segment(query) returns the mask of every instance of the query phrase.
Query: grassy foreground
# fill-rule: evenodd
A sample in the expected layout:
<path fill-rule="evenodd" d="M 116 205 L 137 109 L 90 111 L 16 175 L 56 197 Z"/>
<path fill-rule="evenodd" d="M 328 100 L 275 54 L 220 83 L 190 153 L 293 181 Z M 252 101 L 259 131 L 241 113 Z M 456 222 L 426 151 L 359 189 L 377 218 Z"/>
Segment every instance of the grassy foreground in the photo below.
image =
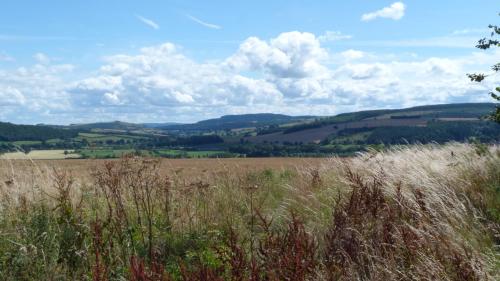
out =
<path fill-rule="evenodd" d="M 300 280 L 500 280 L 500 149 L 462 144 L 451 144 L 444 146 L 418 146 L 392 150 L 384 153 L 372 152 L 348 159 L 331 158 L 318 169 L 303 167 L 293 170 L 229 173 L 220 173 L 211 181 L 192 182 L 163 172 L 155 159 L 128 158 L 96 166 L 91 179 L 83 181 L 63 170 L 51 170 L 37 165 L 26 171 L 14 170 L 0 184 L 0 280 Z"/>

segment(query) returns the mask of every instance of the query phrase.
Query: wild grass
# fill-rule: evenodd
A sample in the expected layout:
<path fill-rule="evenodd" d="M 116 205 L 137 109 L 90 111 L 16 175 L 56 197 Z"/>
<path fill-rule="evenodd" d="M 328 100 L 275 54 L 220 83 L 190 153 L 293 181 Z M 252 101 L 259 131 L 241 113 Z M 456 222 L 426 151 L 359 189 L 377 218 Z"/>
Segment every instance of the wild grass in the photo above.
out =
<path fill-rule="evenodd" d="M 498 280 L 500 276 L 500 148 L 466 144 L 450 144 L 443 146 L 418 146 L 395 148 L 389 151 L 364 153 L 352 158 L 331 158 L 318 167 L 299 167 L 280 171 L 269 169 L 236 173 L 230 169 L 218 171 L 209 178 L 188 179 L 175 173 L 166 173 L 157 159 L 125 157 L 119 161 L 97 162 L 90 177 L 80 178 L 64 169 L 53 169 L 27 162 L 23 168 L 9 168 L 10 162 L 3 160 L 4 170 L 0 192 L 0 280 Z"/>

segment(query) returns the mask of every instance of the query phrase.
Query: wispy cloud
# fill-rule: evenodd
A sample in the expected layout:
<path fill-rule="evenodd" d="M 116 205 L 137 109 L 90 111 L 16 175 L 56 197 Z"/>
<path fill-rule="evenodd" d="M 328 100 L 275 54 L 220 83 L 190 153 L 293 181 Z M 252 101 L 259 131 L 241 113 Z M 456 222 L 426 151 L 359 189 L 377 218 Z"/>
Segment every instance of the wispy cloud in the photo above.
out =
<path fill-rule="evenodd" d="M 187 14 L 185 16 L 191 20 L 199 24 L 212 29 L 221 29 L 222 27 L 218 25 L 210 23 L 205 22 L 191 15 Z"/>
<path fill-rule="evenodd" d="M 361 20 L 364 21 L 370 21 L 379 18 L 387 18 L 395 20 L 398 20 L 402 18 L 405 14 L 405 4 L 402 2 L 395 2 L 389 6 L 373 12 L 367 13 L 362 15 Z"/>
<path fill-rule="evenodd" d="M 160 27 L 157 23 L 150 19 L 144 17 L 140 15 L 136 15 L 137 19 L 138 19 L 145 24 L 152 28 L 156 30 L 160 29 Z"/>
<path fill-rule="evenodd" d="M 334 41 L 351 39 L 352 37 L 351 35 L 343 34 L 342 32 L 338 31 L 327 31 L 322 35 L 318 36 L 318 39 L 323 42 Z"/>
<path fill-rule="evenodd" d="M 491 31 L 486 28 L 468 28 L 464 29 L 458 30 L 453 31 L 452 35 L 460 35 L 477 34 L 486 34 L 486 35 Z"/>

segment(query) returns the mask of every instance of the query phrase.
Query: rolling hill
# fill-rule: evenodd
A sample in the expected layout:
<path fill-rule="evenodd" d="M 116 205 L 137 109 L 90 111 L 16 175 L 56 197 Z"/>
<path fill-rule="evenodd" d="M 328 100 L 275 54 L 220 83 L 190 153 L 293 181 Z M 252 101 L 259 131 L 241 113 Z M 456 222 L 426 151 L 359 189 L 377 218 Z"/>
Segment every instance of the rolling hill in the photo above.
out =
<path fill-rule="evenodd" d="M 93 130 L 114 130 L 127 131 L 138 130 L 143 128 L 145 127 L 141 124 L 130 123 L 118 121 L 113 121 L 115 122 L 101 122 L 97 123 L 79 124 L 72 124 L 68 126 L 69 128 L 74 129 L 85 131 L 88 130 L 88 131 Z"/>
<path fill-rule="evenodd" d="M 271 156 L 297 156 L 352 155 L 369 147 L 411 143 L 445 143 L 451 141 L 465 142 L 473 138 L 482 142 L 497 143 L 500 139 L 500 125 L 482 118 L 495 109 L 495 103 L 468 103 L 466 104 L 455 104 L 433 105 L 391 110 L 385 109 L 346 113 L 328 117 L 298 116 L 291 116 L 279 114 L 258 114 L 228 115 L 191 124 L 151 123 L 139 124 L 120 122 L 121 121 L 61 126 L 39 125 L 17 125 L 9 123 L 0 123 L 0 152 L 14 151 L 20 148 L 25 151 L 49 149 L 71 149 L 80 151 L 80 155 L 120 155 L 119 151 L 142 151 L 149 154 L 162 155 L 169 151 L 191 151 L 195 156 L 198 151 L 215 151 L 220 154 L 262 157 Z"/>
<path fill-rule="evenodd" d="M 497 136 L 496 131 L 500 126 L 480 119 L 495 109 L 495 103 L 467 103 L 465 104 L 450 104 L 421 106 L 403 109 L 387 110 L 374 110 L 340 114 L 335 116 L 317 119 L 312 122 L 285 127 L 275 128 L 268 133 L 264 130 L 256 136 L 248 136 L 244 140 L 254 143 L 316 143 L 323 142 L 329 138 L 342 137 L 346 139 L 349 134 L 355 135 L 363 132 L 366 140 L 375 130 L 379 135 L 382 129 L 385 134 L 394 135 L 391 140 L 400 137 L 401 141 L 408 138 L 418 140 L 418 134 L 431 135 L 438 135 L 439 131 L 447 132 L 449 127 L 460 123 L 462 128 L 470 132 L 469 137 L 474 132 L 484 135 L 482 130 L 486 130 L 485 134 Z M 411 131 L 401 135 L 399 132 L 408 128 L 418 128 L 413 130 L 414 137 Z M 357 142 L 362 142 L 357 135 Z M 452 138 L 451 140 L 464 140 Z M 380 137 L 378 141 L 384 141 Z"/>
<path fill-rule="evenodd" d="M 169 125 L 157 127 L 155 128 L 171 131 L 215 131 L 236 129 L 249 128 L 256 128 L 275 125 L 279 125 L 296 122 L 302 122 L 314 120 L 315 116 L 291 116 L 279 114 L 263 113 L 261 114 L 226 115 L 219 118 L 205 120 L 192 124 Z"/>
<path fill-rule="evenodd" d="M 190 124 L 170 122 L 146 123 L 130 123 L 118 121 L 82 124 L 72 124 L 66 127 L 74 129 L 83 130 L 126 131 L 134 131 L 146 129 L 162 130 L 172 132 L 196 132 L 219 131 L 235 129 L 256 128 L 293 123 L 300 123 L 309 121 L 313 121 L 316 117 L 312 116 L 291 116 L 279 114 L 265 113 L 259 114 L 226 115 L 219 118 L 209 119 Z"/>

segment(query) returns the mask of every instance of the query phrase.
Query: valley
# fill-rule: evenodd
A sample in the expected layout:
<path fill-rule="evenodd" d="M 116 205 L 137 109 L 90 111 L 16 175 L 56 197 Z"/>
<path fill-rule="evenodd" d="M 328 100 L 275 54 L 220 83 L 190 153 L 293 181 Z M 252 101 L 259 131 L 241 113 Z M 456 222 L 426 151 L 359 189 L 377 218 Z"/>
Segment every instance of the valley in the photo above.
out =
<path fill-rule="evenodd" d="M 96 158 L 119 158 L 127 154 L 152 157 L 175 158 L 295 157 L 351 156 L 358 152 L 374 149 L 382 149 L 394 145 L 476 141 L 495 144 L 500 138 L 500 126 L 482 118 L 495 109 L 494 103 L 478 103 L 476 104 L 452 104 L 421 106 L 412 108 L 391 110 L 374 110 L 340 114 L 335 116 L 291 116 L 276 114 L 259 114 L 231 115 L 190 124 L 154 123 L 137 124 L 120 122 L 61 125 L 17 125 L 6 123 L 0 123 L 0 153 L 4 153 L 3 158 L 16 159 L 31 158 L 35 159 Z"/>

